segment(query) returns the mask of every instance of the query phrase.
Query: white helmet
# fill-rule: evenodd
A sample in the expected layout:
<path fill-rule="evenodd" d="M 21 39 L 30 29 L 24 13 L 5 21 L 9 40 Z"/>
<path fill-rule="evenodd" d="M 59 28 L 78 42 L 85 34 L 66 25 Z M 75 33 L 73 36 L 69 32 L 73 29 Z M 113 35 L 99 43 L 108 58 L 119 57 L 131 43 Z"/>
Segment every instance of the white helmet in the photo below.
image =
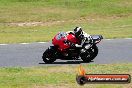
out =
<path fill-rule="evenodd" d="M 74 29 L 74 33 L 77 38 L 82 37 L 80 36 L 84 33 L 83 32 L 81 27 L 77 27 Z"/>

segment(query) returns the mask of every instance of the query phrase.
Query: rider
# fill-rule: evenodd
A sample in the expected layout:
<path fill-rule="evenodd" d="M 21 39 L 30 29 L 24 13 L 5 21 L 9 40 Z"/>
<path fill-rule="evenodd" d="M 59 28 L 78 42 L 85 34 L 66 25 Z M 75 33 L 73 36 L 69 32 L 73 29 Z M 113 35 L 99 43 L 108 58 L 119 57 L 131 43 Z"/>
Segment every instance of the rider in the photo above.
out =
<path fill-rule="evenodd" d="M 83 29 L 80 27 L 76 27 L 76 29 L 75 27 L 73 31 L 69 31 L 66 33 L 70 34 L 74 34 L 76 38 L 80 41 L 80 44 L 75 44 L 76 47 L 82 47 L 82 46 L 86 40 L 90 41 L 90 39 L 91 39 L 89 34 L 88 34 L 81 30 Z"/>

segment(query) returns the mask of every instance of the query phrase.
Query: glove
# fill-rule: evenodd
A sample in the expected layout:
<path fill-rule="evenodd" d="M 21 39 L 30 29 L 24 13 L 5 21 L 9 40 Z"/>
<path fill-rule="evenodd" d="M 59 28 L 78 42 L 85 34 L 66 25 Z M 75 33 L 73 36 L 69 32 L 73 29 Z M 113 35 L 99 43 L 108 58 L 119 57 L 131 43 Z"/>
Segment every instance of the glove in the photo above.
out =
<path fill-rule="evenodd" d="M 82 45 L 76 44 L 75 43 L 75 47 L 82 47 Z"/>

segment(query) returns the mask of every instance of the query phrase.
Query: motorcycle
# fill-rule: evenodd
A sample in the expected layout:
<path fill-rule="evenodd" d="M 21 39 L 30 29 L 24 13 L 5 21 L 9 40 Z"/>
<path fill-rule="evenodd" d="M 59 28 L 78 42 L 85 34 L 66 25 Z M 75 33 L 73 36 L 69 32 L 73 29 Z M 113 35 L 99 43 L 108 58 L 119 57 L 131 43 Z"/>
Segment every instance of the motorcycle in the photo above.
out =
<path fill-rule="evenodd" d="M 90 41 L 88 40 L 87 39 L 81 47 L 70 46 L 72 45 L 71 42 L 71 41 L 65 41 L 65 37 L 68 40 L 68 39 L 73 41 L 75 37 L 72 33 L 72 35 L 68 35 L 64 32 L 61 32 L 57 34 L 52 40 L 52 42 L 53 46 L 51 46 L 47 49 L 46 50 L 43 54 L 42 58 L 45 63 L 53 63 L 56 59 L 67 60 L 78 60 L 80 56 L 81 58 L 84 62 L 89 62 L 95 58 L 97 56 L 98 52 L 98 48 L 96 44 L 97 44 L 103 39 L 102 35 L 91 35 L 86 39 L 90 38 Z M 67 55 L 64 55 L 61 50 L 62 48 L 67 51 Z M 75 44 L 78 41 L 74 41 Z M 57 45 L 58 43 L 60 45 Z M 55 44 L 56 42 L 57 44 Z"/>

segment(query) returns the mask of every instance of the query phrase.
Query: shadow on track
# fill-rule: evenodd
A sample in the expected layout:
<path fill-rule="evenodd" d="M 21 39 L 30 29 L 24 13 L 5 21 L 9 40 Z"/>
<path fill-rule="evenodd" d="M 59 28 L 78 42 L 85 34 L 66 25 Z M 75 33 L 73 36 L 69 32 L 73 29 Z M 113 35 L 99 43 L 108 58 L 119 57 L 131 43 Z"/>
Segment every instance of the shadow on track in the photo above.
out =
<path fill-rule="evenodd" d="M 81 64 L 81 63 L 90 63 L 94 61 L 90 61 L 90 62 L 83 62 L 83 61 L 66 61 L 66 62 L 55 62 L 50 64 Z M 47 64 L 47 63 L 39 63 L 39 64 Z M 48 64 L 49 64 L 49 63 Z"/>

